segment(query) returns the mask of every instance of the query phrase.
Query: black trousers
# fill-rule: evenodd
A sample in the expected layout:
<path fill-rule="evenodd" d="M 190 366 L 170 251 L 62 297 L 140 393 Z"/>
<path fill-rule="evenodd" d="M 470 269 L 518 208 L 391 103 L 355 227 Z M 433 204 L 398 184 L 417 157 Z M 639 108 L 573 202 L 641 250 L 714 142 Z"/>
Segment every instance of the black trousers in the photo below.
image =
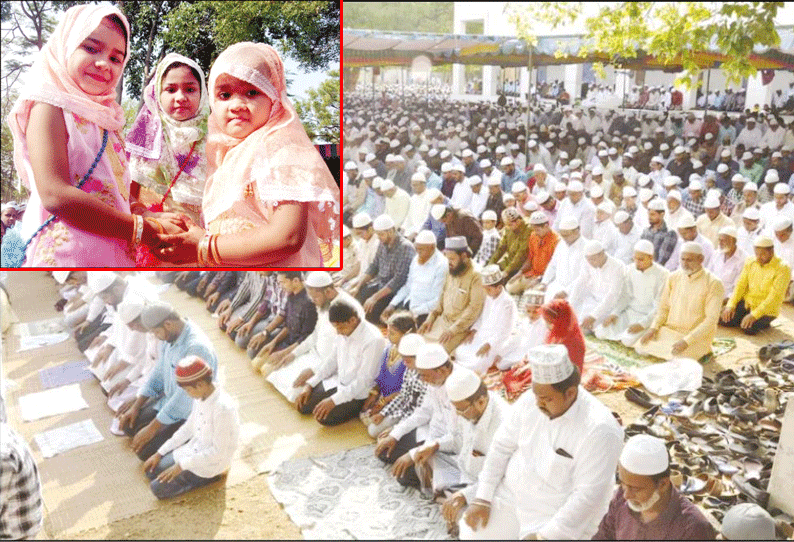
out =
<path fill-rule="evenodd" d="M 377 457 L 387 464 L 392 464 L 398 459 L 410 450 L 424 442 L 417 442 L 416 435 L 416 429 L 414 429 L 403 436 L 397 443 L 390 456 L 386 457 L 386 450 Z M 404 486 L 408 486 L 418 488 L 420 487 L 420 481 L 413 464 L 397 479 L 400 484 Z"/>
<path fill-rule="evenodd" d="M 392 292 L 392 293 L 383 297 L 378 301 L 370 312 L 366 315 L 366 319 L 370 322 L 376 325 L 382 326 L 380 319 L 381 314 L 387 306 L 396 293 L 397 292 Z M 370 281 L 370 282 L 362 286 L 356 299 L 363 305 L 368 298 L 382 288 L 377 281 Z"/>
<path fill-rule="evenodd" d="M 357 417 L 361 410 L 365 400 L 353 400 L 336 406 L 331 410 L 323 421 L 318 422 L 325 426 L 335 426 Z M 336 388 L 325 390 L 323 384 L 321 382 L 313 388 L 309 397 L 300 412 L 305 415 L 312 413 L 316 405 L 336 392 Z"/>
<path fill-rule="evenodd" d="M 141 461 L 145 461 L 151 456 L 184 424 L 185 420 L 182 420 L 176 423 L 162 426 L 150 441 L 136 454 Z M 135 423 L 132 428 L 126 426 L 124 430 L 127 436 L 132 437 L 136 434 L 144 427 L 154 420 L 158 412 L 154 407 L 152 402 L 141 409 Z"/>
<path fill-rule="evenodd" d="M 78 348 L 81 352 L 86 350 L 94 339 L 102 332 L 110 327 L 110 323 L 103 323 L 104 312 L 93 321 L 92 321 L 82 333 L 76 333 L 75 336 Z"/>
<path fill-rule="evenodd" d="M 740 327 L 742 319 L 751 312 L 746 308 L 744 300 L 740 300 L 735 309 L 734 317 L 726 323 L 719 319 L 719 325 L 725 327 Z M 741 329 L 742 332 L 747 335 L 754 335 L 763 329 L 770 327 L 770 324 L 774 317 L 768 316 L 762 316 L 748 329 Z"/>

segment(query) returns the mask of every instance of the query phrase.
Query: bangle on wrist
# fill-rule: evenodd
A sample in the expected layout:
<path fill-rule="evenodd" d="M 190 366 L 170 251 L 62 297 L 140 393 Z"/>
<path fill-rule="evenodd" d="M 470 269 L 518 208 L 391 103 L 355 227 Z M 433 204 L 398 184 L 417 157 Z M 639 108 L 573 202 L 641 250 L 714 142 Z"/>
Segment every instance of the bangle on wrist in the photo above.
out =
<path fill-rule="evenodd" d="M 221 266 L 221 260 L 218 247 L 218 239 L 219 235 L 215 234 L 210 236 L 209 246 L 211 258 L 215 266 Z"/>
<path fill-rule="evenodd" d="M 165 233 L 165 229 L 163 225 L 158 221 L 156 219 L 150 218 L 143 219 L 151 224 L 152 224 L 153 228 L 156 229 L 157 233 Z"/>

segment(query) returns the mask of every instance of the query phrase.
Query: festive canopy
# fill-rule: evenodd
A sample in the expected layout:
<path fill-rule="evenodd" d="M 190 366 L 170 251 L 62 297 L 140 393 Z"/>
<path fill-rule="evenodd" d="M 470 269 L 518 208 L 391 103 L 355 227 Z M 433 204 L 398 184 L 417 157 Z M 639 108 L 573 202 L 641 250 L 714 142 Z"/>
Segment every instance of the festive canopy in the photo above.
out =
<path fill-rule="evenodd" d="M 343 29 L 343 64 L 346 68 L 372 66 L 406 66 L 411 64 L 416 57 L 423 55 L 429 58 L 433 65 L 456 64 L 481 65 L 493 65 L 505 67 L 522 67 L 528 65 L 529 53 L 525 41 L 509 36 L 499 36 L 440 34 Z M 653 56 L 640 52 L 636 58 L 612 58 L 604 52 L 592 52 L 584 56 L 578 56 L 585 41 L 582 35 L 540 36 L 532 50 L 532 65 L 537 66 L 598 62 L 614 64 L 631 69 L 678 71 L 682 69 L 680 61 L 663 64 Z M 757 69 L 780 69 L 794 71 L 794 26 L 776 27 L 781 40 L 779 47 L 771 49 L 758 47 L 750 57 L 751 64 Z M 695 60 L 701 68 L 717 68 L 726 57 L 718 51 L 715 46 L 708 51 L 695 52 Z"/>

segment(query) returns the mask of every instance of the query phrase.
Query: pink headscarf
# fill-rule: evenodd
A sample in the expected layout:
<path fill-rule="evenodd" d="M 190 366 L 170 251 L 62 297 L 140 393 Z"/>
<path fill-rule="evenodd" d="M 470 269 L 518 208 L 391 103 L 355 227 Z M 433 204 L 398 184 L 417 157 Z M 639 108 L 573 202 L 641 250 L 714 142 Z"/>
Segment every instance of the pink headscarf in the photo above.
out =
<path fill-rule="evenodd" d="M 208 175 L 203 202 L 203 212 L 207 224 L 242 200 L 247 186 L 253 184 L 257 198 L 267 206 L 262 211 L 265 221 L 271 218 L 274 205 L 281 201 L 311 202 L 309 218 L 319 238 L 329 242 L 338 235 L 339 189 L 317 150 L 309 139 L 296 113 L 287 96 L 283 64 L 276 50 L 265 44 L 242 42 L 230 46 L 216 60 L 209 75 L 209 96 L 213 103 L 215 98 L 215 83 L 220 74 L 225 73 L 254 85 L 268 96 L 273 103 L 267 123 L 243 139 L 228 136 L 221 130 L 213 112 L 209 118 L 209 133 L 207 145 Z"/>
<path fill-rule="evenodd" d="M 22 182 L 29 187 L 31 181 L 24 166 L 23 145 L 15 143 L 24 139 L 32 107 L 35 102 L 47 103 L 78 115 L 104 129 L 117 132 L 125 125 L 124 109 L 115 101 L 116 95 L 115 88 L 102 95 L 93 96 L 83 92 L 67 72 L 68 59 L 85 39 L 99 26 L 103 18 L 112 14 L 117 15 L 123 23 L 129 37 L 130 31 L 126 16 L 117 8 L 109 4 L 91 5 L 85 4 L 72 7 L 67 10 L 33 64 L 29 73 L 27 81 L 9 115 L 8 121 L 14 140 L 14 161 Z M 129 59 L 129 51 L 125 51 L 122 72 Z"/>

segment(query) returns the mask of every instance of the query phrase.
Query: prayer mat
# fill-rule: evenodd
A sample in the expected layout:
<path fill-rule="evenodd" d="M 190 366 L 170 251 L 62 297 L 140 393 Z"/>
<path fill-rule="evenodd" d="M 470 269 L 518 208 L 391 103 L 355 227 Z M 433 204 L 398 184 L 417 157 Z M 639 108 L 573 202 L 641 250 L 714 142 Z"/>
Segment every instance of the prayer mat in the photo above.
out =
<path fill-rule="evenodd" d="M 306 539 L 450 539 L 439 505 L 425 497 L 416 489 L 402 487 L 390 473 L 387 466 L 374 456 L 374 444 L 321 457 L 285 461 L 267 480 L 272 494 L 299 528 Z"/>
<path fill-rule="evenodd" d="M 40 370 L 39 375 L 43 388 L 47 389 L 83 381 L 92 378 L 92 374 L 88 368 L 89 360 L 80 360 Z"/>

